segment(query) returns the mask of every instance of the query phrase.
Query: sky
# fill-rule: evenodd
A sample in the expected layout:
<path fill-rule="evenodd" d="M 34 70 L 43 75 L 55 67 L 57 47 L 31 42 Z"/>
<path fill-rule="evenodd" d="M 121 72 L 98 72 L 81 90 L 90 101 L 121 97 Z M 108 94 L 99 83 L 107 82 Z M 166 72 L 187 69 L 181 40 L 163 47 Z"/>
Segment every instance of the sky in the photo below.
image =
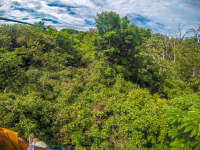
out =
<path fill-rule="evenodd" d="M 79 30 L 86 31 L 90 28 L 95 28 L 95 22 L 96 14 L 105 11 L 111 11 L 115 12 L 120 15 L 121 18 L 126 15 L 130 19 L 131 23 L 146 29 L 151 28 L 153 33 L 159 33 L 168 35 L 170 30 L 170 35 L 175 36 L 179 36 L 178 23 L 181 23 L 182 28 L 181 32 L 183 36 L 188 28 L 198 29 L 200 22 L 200 0 L 0 0 L 0 17 L 6 17 L 4 18 L 14 19 L 27 22 L 32 23 L 40 21 L 44 21 L 46 25 L 51 25 L 59 30 L 63 28 L 71 28 Z M 13 24 L 12 22 L 8 22 L 0 20 L 0 24 Z"/>

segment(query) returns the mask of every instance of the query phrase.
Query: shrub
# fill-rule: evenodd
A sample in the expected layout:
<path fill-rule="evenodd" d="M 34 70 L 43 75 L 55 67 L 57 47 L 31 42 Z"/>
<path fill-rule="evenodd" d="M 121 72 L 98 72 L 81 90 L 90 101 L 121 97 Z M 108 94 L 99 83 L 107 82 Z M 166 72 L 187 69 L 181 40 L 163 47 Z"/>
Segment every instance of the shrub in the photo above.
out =
<path fill-rule="evenodd" d="M 168 105 L 166 99 L 160 99 L 158 95 L 151 96 L 147 90 L 140 89 L 138 86 L 126 81 L 118 75 L 114 86 L 106 89 L 106 86 L 100 85 L 90 90 L 86 90 L 78 95 L 77 100 L 73 104 L 65 106 L 58 114 L 55 124 L 62 127 L 58 135 L 61 140 L 62 138 L 62 143 L 70 143 L 77 146 L 77 150 L 81 146 L 86 148 L 97 149 L 140 149 L 142 146 L 151 147 L 160 143 L 165 143 L 166 135 L 168 130 L 167 127 L 167 122 L 165 118 L 165 111 Z"/>
<path fill-rule="evenodd" d="M 196 150 L 200 148 L 200 129 L 199 125 L 200 121 L 200 110 L 199 112 L 200 106 L 200 93 L 195 93 L 197 94 L 188 95 L 184 97 L 178 98 L 171 100 L 172 106 L 170 106 L 167 110 L 167 118 L 170 122 L 170 127 L 169 134 L 172 138 L 173 140 L 174 141 L 169 144 L 173 147 L 172 149 L 176 150 L 180 149 L 184 150 L 189 149 L 196 149 Z"/>

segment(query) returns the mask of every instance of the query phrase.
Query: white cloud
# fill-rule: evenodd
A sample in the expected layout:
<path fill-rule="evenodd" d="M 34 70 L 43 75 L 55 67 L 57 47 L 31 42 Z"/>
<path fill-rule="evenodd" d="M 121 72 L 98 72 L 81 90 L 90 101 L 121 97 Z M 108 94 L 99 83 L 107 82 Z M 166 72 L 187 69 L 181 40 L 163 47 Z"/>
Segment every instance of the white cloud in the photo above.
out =
<path fill-rule="evenodd" d="M 91 8 L 95 8 L 95 5 L 89 0 L 59 0 L 64 4 L 75 6 L 85 6 Z"/>
<path fill-rule="evenodd" d="M 15 17 L 19 20 L 23 18 L 28 18 L 30 19 L 25 21 L 33 23 L 34 21 L 38 21 L 42 19 L 42 18 L 54 20 L 61 24 L 54 24 L 48 21 L 47 24 L 51 24 L 50 23 L 59 29 L 67 27 L 70 28 L 74 28 L 80 30 L 87 30 L 91 25 L 86 24 L 85 20 L 95 23 L 96 13 L 100 13 L 103 11 L 113 11 L 117 13 L 122 17 L 127 15 L 133 19 L 136 25 L 140 27 L 149 28 L 153 29 L 153 32 L 159 32 L 163 34 L 168 34 L 169 28 L 174 34 L 178 33 L 178 22 L 180 22 L 188 28 L 192 27 L 197 28 L 200 21 L 200 12 L 199 14 L 200 0 L 116 0 L 53 0 L 2 0 L 0 4 L 1 11 L 2 17 L 12 18 Z M 142 22 L 138 20 L 134 20 L 138 16 L 147 20 Z M 33 11 L 24 11 L 16 10 L 13 8 L 22 8 Z M 56 6 L 50 6 L 47 4 L 55 4 L 53 3 L 59 4 Z M 76 14 L 70 14 L 69 9 L 74 13 Z M 63 6 L 73 6 L 71 7 L 60 7 Z"/>

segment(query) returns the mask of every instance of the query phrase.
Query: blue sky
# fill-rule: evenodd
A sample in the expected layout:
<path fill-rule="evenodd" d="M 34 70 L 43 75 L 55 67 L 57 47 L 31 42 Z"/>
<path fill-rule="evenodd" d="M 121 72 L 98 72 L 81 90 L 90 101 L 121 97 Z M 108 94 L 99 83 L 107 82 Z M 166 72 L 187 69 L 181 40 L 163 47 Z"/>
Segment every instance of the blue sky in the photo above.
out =
<path fill-rule="evenodd" d="M 200 0 L 0 0 L 0 16 L 8 18 L 27 22 L 32 23 L 40 21 L 44 21 L 46 25 L 50 25 L 54 26 L 59 30 L 63 28 L 71 28 L 79 30 L 86 31 L 90 28 L 95 28 L 95 18 L 97 13 L 101 13 L 103 11 L 113 11 L 120 15 L 120 17 L 127 15 L 131 21 L 131 23 L 144 28 L 152 28 L 153 33 L 157 33 L 168 34 L 169 28 L 172 35 L 178 35 L 178 21 L 185 27 L 181 30 L 183 35 L 188 28 L 197 29 L 200 22 Z M 6 22 L 0 20 L 0 24 L 5 23 L 14 24 L 11 22 Z"/>

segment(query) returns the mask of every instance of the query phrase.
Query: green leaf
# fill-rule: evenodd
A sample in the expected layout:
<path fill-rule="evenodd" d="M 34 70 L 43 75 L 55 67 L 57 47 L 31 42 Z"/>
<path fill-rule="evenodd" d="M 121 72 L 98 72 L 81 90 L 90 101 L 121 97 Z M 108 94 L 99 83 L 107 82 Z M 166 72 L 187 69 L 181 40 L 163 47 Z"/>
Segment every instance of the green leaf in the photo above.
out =
<path fill-rule="evenodd" d="M 195 125 L 194 124 L 193 122 L 192 124 L 186 127 L 184 131 L 184 133 L 189 131 L 193 129 Z"/>
<path fill-rule="evenodd" d="M 166 114 L 170 114 L 168 115 L 172 114 L 175 114 L 180 110 L 177 108 L 171 108 L 167 110 Z"/>
<path fill-rule="evenodd" d="M 195 148 L 194 150 L 199 150 L 200 148 L 200 144 L 198 144 Z"/>
<path fill-rule="evenodd" d="M 198 144 L 200 144 L 200 141 L 193 141 L 195 142 L 191 142 L 190 144 L 192 148 L 194 147 Z"/>
<path fill-rule="evenodd" d="M 198 134 L 198 132 L 199 126 L 197 124 L 194 129 L 192 131 L 190 137 L 192 137 Z"/>
<path fill-rule="evenodd" d="M 167 116 L 166 119 L 170 120 L 174 118 L 174 115 L 169 115 L 171 116 Z"/>
<path fill-rule="evenodd" d="M 186 121 L 183 123 L 181 125 L 179 129 L 180 129 L 186 126 L 191 123 L 193 122 L 189 120 L 187 121 Z"/>
<path fill-rule="evenodd" d="M 170 142 L 170 146 L 174 146 L 173 147 L 177 145 L 178 144 L 180 144 L 176 141 L 175 141 L 171 143 Z"/>
<path fill-rule="evenodd" d="M 199 109 L 195 109 L 196 116 L 197 115 L 199 115 Z"/>
<path fill-rule="evenodd" d="M 178 119 L 178 122 L 181 122 L 182 118 L 180 116 Z"/>
<path fill-rule="evenodd" d="M 184 122 L 185 121 L 193 119 L 190 117 L 192 116 L 188 116 L 184 117 L 182 121 Z"/>
<path fill-rule="evenodd" d="M 171 122 L 171 124 L 177 121 L 178 117 L 174 117 L 174 118 Z"/>

